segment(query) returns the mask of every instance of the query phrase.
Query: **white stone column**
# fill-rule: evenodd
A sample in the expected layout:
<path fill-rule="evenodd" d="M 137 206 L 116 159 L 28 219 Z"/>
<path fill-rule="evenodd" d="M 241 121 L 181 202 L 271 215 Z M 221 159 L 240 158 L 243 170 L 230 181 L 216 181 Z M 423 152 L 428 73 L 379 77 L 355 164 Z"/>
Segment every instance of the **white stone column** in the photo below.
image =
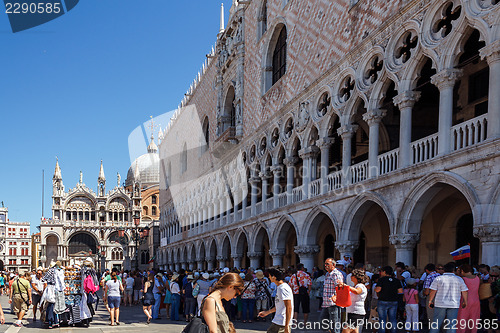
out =
<path fill-rule="evenodd" d="M 270 173 L 266 171 L 267 172 L 262 173 L 259 175 L 261 179 L 262 183 L 262 198 L 261 209 L 261 213 L 263 213 L 267 211 L 267 203 L 268 195 L 267 197 L 268 187 L 268 179 L 271 178 L 271 174 Z"/>
<path fill-rule="evenodd" d="M 397 105 L 400 111 L 400 138 L 399 149 L 398 168 L 403 168 L 413 163 L 412 158 L 411 144 L 412 130 L 412 110 L 414 105 L 420 97 L 420 92 L 416 91 L 405 91 L 394 97 L 393 100 L 394 104 Z"/>
<path fill-rule="evenodd" d="M 213 270 L 214 268 L 214 258 L 210 257 L 208 258 L 207 259 L 207 270 Z"/>
<path fill-rule="evenodd" d="M 414 265 L 413 260 L 413 251 L 417 242 L 419 241 L 420 235 L 418 234 L 398 234 L 396 235 L 390 235 L 389 238 L 390 243 L 393 244 L 396 250 L 396 262 L 402 262 L 406 265 L 410 266 Z"/>
<path fill-rule="evenodd" d="M 376 178 L 379 174 L 379 165 L 378 161 L 379 147 L 379 131 L 380 123 L 382 119 L 386 114 L 386 110 L 377 109 L 371 110 L 364 114 L 363 117 L 364 121 L 368 124 L 369 128 L 369 157 L 368 178 Z"/>
<path fill-rule="evenodd" d="M 285 253 L 285 249 L 274 249 L 269 251 L 272 258 L 273 264 L 273 266 L 278 267 L 282 267 L 283 265 L 283 257 Z"/>
<path fill-rule="evenodd" d="M 226 264 L 225 266 L 226 260 L 227 258 L 224 256 L 217 256 L 217 260 L 219 263 L 219 269 L 221 269 L 225 268 Z"/>
<path fill-rule="evenodd" d="M 287 168 L 287 186 L 286 190 L 287 194 L 287 204 L 289 205 L 293 203 L 293 189 L 294 185 L 295 165 L 296 165 L 298 161 L 298 157 L 294 156 L 290 157 L 288 157 L 283 161 Z"/>
<path fill-rule="evenodd" d="M 262 252 L 248 252 L 248 254 L 247 254 L 250 259 L 250 267 L 254 268 L 255 269 L 259 268 L 260 264 L 260 259 L 262 255 Z"/>
<path fill-rule="evenodd" d="M 199 271 L 203 270 L 203 260 L 198 260 L 197 263 L 197 268 Z"/>
<path fill-rule="evenodd" d="M 500 224 L 485 224 L 483 225 L 475 226 L 473 232 L 475 237 L 480 238 L 481 252 L 481 257 L 479 260 L 480 263 L 486 264 L 490 266 L 498 265 L 499 260 L 500 256 Z"/>
<path fill-rule="evenodd" d="M 189 264 L 189 269 L 190 271 L 194 270 L 195 264 L 195 262 L 194 261 L 190 261 Z"/>
<path fill-rule="evenodd" d="M 443 70 L 431 77 L 431 83 L 436 86 L 437 86 L 440 92 L 439 111 L 439 127 L 438 150 L 438 155 L 443 155 L 449 153 L 451 150 L 451 132 L 453 112 L 453 91 L 456 81 L 462 76 L 463 70 L 453 68 Z"/>
<path fill-rule="evenodd" d="M 239 192 L 239 188 L 236 188 L 233 194 L 234 201 L 233 210 L 234 214 L 232 215 L 234 216 L 233 221 L 235 222 L 239 221 L 241 217 L 239 216 L 238 212 L 238 208 L 240 201 Z"/>
<path fill-rule="evenodd" d="M 236 268 L 241 268 L 241 265 L 242 255 L 232 255 L 231 257 L 233 260 L 233 267 Z"/>
<path fill-rule="evenodd" d="M 258 184 L 260 181 L 260 179 L 256 177 L 253 177 L 249 179 L 249 182 L 251 186 L 251 216 L 256 216 L 256 210 L 258 191 Z"/>
<path fill-rule="evenodd" d="M 488 104 L 488 138 L 500 138 L 500 63 L 500 39 L 480 49 L 480 55 L 482 59 L 486 58 L 489 66 L 489 81 Z"/>
<path fill-rule="evenodd" d="M 246 210 L 248 202 L 247 197 L 247 196 L 244 190 L 242 190 L 242 215 L 241 219 L 243 220 L 247 218 L 248 217 L 247 214 Z M 248 192 L 248 187 L 247 190 Z"/>
<path fill-rule="evenodd" d="M 225 209 L 225 201 L 223 197 L 222 196 L 219 200 L 220 208 L 220 216 L 219 220 L 220 222 L 220 226 L 224 225 L 226 224 L 224 220 L 226 210 Z"/>
<path fill-rule="evenodd" d="M 273 174 L 273 201 L 273 205 L 275 209 L 279 207 L 279 196 L 281 188 L 280 187 L 280 180 L 283 169 L 284 166 L 280 164 L 277 164 L 273 166 L 271 170 Z"/>
<path fill-rule="evenodd" d="M 321 180 L 321 194 L 324 194 L 328 192 L 328 179 L 327 179 L 329 171 L 329 150 L 335 139 L 330 137 L 325 137 L 321 139 L 316 141 L 316 145 L 319 147 L 321 155 L 321 166 L 320 170 L 321 170 L 320 174 Z"/>
<path fill-rule="evenodd" d="M 226 199 L 225 197 L 226 203 L 226 212 L 227 210 L 226 217 L 226 224 L 229 224 L 231 221 L 231 217 L 230 215 L 233 210 L 234 213 L 234 206 L 232 206 L 231 200 L 229 196 L 230 195 L 226 195 Z M 234 215 L 233 213 L 233 217 L 234 219 Z"/>
<path fill-rule="evenodd" d="M 345 186 L 351 183 L 350 166 L 351 168 L 351 159 L 352 143 L 351 141 L 352 137 L 357 130 L 359 125 L 348 124 L 342 126 L 338 128 L 337 132 L 342 139 L 342 148 L 343 146 L 342 153 L 342 181 Z"/>
<path fill-rule="evenodd" d="M 319 252 L 320 248 L 316 245 L 313 245 L 309 246 L 295 246 L 295 253 L 299 255 L 300 261 L 303 265 L 307 268 L 308 272 L 312 272 L 314 265 L 314 255 Z"/>
<path fill-rule="evenodd" d="M 314 166 L 313 160 L 315 160 L 317 156 L 320 151 L 318 147 L 314 146 L 311 146 L 304 148 L 299 151 L 299 156 L 304 160 L 303 166 L 304 170 L 303 171 L 303 199 L 309 198 L 309 187 L 312 180 L 314 180 L 313 175 L 313 164 Z"/>
<path fill-rule="evenodd" d="M 340 253 L 340 259 L 342 259 L 347 256 L 348 257 L 353 258 L 355 250 L 359 247 L 359 242 L 357 241 L 345 240 L 343 241 L 335 241 L 335 247 Z"/>

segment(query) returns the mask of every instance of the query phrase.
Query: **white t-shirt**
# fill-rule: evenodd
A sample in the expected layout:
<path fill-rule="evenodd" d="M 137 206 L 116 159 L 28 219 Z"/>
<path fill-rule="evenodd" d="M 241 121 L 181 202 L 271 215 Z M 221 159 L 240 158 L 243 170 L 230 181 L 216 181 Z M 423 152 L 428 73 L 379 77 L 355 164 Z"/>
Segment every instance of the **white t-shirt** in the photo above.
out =
<path fill-rule="evenodd" d="M 365 285 L 363 284 L 358 284 L 354 287 L 363 289 L 361 294 L 356 294 L 351 291 L 351 306 L 347 307 L 346 310 L 347 313 L 352 313 L 356 314 L 365 315 L 366 314 L 365 307 L 365 302 L 367 295 L 367 290 Z"/>
<path fill-rule="evenodd" d="M 126 280 L 126 289 L 132 289 L 134 284 L 134 278 L 130 277 L 129 276 Z"/>
<path fill-rule="evenodd" d="M 271 323 L 281 326 L 285 326 L 286 316 L 286 308 L 283 300 L 291 300 L 292 311 L 291 312 L 293 317 L 293 293 L 291 287 L 287 283 L 283 283 L 277 287 L 275 302 L 276 310 L 275 316 Z"/>
<path fill-rule="evenodd" d="M 170 290 L 172 294 L 180 294 L 180 288 L 178 283 L 176 282 L 171 282 L 170 285 Z"/>
<path fill-rule="evenodd" d="M 462 278 L 452 273 L 444 273 L 444 274 L 435 278 L 430 287 L 431 290 L 436 290 L 436 294 L 434 299 L 434 303 L 435 307 L 444 308 L 459 308 L 460 306 L 461 292 L 469 290 Z"/>
<path fill-rule="evenodd" d="M 108 286 L 108 292 L 107 296 L 118 297 L 120 297 L 120 283 L 122 283 L 118 280 L 114 281 L 115 280 L 108 280 L 106 283 L 107 288 Z"/>

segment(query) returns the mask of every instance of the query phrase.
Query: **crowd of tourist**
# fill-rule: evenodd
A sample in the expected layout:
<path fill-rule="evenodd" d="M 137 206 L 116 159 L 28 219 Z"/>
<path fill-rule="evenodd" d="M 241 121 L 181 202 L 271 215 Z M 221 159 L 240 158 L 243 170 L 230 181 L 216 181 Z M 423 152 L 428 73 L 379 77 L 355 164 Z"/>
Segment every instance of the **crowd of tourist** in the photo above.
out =
<path fill-rule="evenodd" d="M 147 324 L 163 317 L 170 320 L 190 322 L 199 316 L 212 332 L 235 332 L 232 322 L 271 321 L 268 332 L 290 332 L 290 327 L 317 328 L 337 333 L 359 333 L 363 330 L 394 333 L 398 331 L 415 332 L 423 329 L 437 333 L 443 328 L 453 332 L 494 332 L 500 328 L 500 267 L 483 265 L 474 266 L 452 262 L 442 265 L 427 264 L 421 273 L 403 263 L 377 268 L 359 263 L 354 265 L 345 260 L 336 261 L 328 257 L 322 268 L 316 267 L 310 272 L 301 264 L 284 270 L 276 268 L 264 269 L 249 269 L 227 268 L 211 271 L 188 271 L 181 269 L 175 272 L 106 270 L 100 277 L 104 303 L 110 315 L 110 325 L 120 325 L 120 306 L 131 307 L 141 306 Z M 33 305 L 33 321 L 35 321 L 43 287 L 42 270 L 24 274 L 0 274 L 0 294 L 8 296 L 13 311 L 17 316 L 17 323 L 23 320 L 29 305 Z M 0 310 L 0 322 L 5 322 L 3 311 Z M 310 316 L 311 312 L 319 314 Z"/>

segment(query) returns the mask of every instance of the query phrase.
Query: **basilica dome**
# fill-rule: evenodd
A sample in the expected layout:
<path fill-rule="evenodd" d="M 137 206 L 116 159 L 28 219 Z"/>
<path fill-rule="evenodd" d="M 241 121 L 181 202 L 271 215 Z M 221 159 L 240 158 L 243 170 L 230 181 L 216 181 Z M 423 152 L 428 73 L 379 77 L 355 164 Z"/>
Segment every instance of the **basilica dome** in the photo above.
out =
<path fill-rule="evenodd" d="M 157 147 L 153 139 L 148 147 L 148 153 L 144 154 L 140 156 L 133 162 L 128 171 L 126 180 L 125 182 L 125 186 L 129 186 L 133 185 L 135 177 L 137 174 L 142 185 L 148 185 L 159 184 L 159 155 L 157 152 Z"/>

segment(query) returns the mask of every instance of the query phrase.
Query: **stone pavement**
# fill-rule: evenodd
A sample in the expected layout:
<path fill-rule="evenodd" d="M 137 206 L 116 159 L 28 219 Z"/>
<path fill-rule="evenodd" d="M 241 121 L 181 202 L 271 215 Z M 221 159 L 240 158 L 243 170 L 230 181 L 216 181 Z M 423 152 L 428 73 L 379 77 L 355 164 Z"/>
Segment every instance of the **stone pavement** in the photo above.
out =
<path fill-rule="evenodd" d="M 77 327 L 64 327 L 50 330 L 50 332 L 62 332 L 66 333 L 79 332 L 93 333 L 126 331 L 131 333 L 149 331 L 171 333 L 180 333 L 187 322 L 182 321 L 176 322 L 165 319 L 152 321 L 150 325 L 145 325 L 146 316 L 142 311 L 142 306 L 124 307 L 120 307 L 120 326 L 109 326 L 109 315 L 100 301 L 96 315 L 89 328 Z M 0 303 L 4 311 L 6 321 L 5 324 L 0 326 L 0 333 L 22 333 L 39 332 L 43 329 L 40 321 L 32 322 L 32 312 L 30 310 L 24 321 L 24 327 L 20 328 L 13 325 L 15 318 L 14 314 L 10 312 L 10 307 L 7 296 L 0 296 Z M 236 321 L 235 326 L 238 333 L 248 333 L 265 332 L 271 322 L 242 323 Z M 165 318 L 165 310 L 160 314 Z"/>

